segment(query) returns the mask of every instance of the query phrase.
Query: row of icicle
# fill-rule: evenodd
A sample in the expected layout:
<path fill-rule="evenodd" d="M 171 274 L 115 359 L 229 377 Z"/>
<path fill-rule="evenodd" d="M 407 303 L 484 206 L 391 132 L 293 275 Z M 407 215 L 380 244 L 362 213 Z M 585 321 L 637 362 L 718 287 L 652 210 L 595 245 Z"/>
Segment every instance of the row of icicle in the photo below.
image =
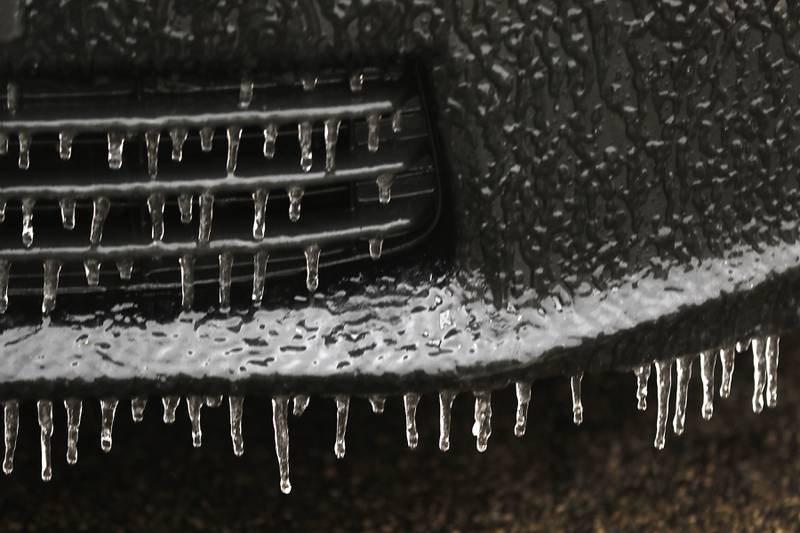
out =
<path fill-rule="evenodd" d="M 656 361 L 658 408 L 656 436 L 654 444 L 657 449 L 664 448 L 673 362 L 677 361 L 677 388 L 673 429 L 679 436 L 684 430 L 688 389 L 694 356 L 683 356 L 674 360 Z M 755 384 L 752 402 L 754 413 L 763 410 L 765 391 L 767 407 L 774 407 L 777 402 L 777 372 L 779 357 L 779 336 L 767 336 L 736 344 L 736 351 L 745 351 L 750 345 L 753 355 Z M 289 431 L 288 416 L 290 409 L 295 416 L 302 416 L 311 399 L 306 395 L 281 395 L 272 398 L 272 417 L 276 453 L 279 467 L 281 492 L 291 492 L 289 468 Z M 478 452 L 486 451 L 492 431 L 491 390 L 474 391 L 474 422 L 472 430 Z M 46 481 L 52 478 L 51 439 L 53 432 L 53 401 L 41 399 L 36 403 L 41 434 L 41 478 Z M 19 422 L 19 401 L 7 399 L 4 404 L 4 434 L 5 450 L 3 469 L 6 474 L 12 473 Z M 703 400 L 701 416 L 707 421 L 713 415 L 714 373 L 717 350 L 700 353 Z M 190 396 L 185 399 L 190 420 L 193 447 L 202 446 L 201 410 L 204 406 L 217 407 L 223 403 L 223 396 Z M 82 400 L 70 399 L 64 401 L 67 417 L 67 463 L 77 463 L 77 444 L 82 411 Z M 456 390 L 446 390 L 439 393 L 439 447 L 443 452 L 450 449 L 451 416 Z M 234 455 L 241 456 L 244 452 L 242 421 L 244 397 L 232 395 L 229 399 L 230 433 Z M 350 402 L 349 395 L 335 395 L 336 423 L 334 451 L 337 458 L 344 458 L 346 450 L 345 440 Z M 422 395 L 407 392 L 403 396 L 406 440 L 410 449 L 417 448 L 419 441 L 415 414 Z M 532 389 L 530 383 L 518 382 L 515 386 L 517 403 L 514 433 L 519 437 L 525 435 Z M 100 445 L 103 452 L 110 452 L 112 445 L 112 431 L 118 399 L 104 399 L 100 401 L 101 415 Z M 735 353 L 733 348 L 724 348 L 718 351 L 723 367 L 720 394 L 724 399 L 730 395 Z M 637 408 L 644 411 L 647 406 L 647 389 L 651 364 L 635 368 Z M 584 419 L 581 392 L 582 371 L 570 378 L 574 423 L 580 425 Z M 171 424 L 175 422 L 181 396 L 162 397 L 164 423 Z M 143 421 L 147 398 L 139 397 L 131 400 L 132 419 L 136 422 Z M 373 413 L 383 413 L 386 400 L 383 396 L 369 396 Z"/>

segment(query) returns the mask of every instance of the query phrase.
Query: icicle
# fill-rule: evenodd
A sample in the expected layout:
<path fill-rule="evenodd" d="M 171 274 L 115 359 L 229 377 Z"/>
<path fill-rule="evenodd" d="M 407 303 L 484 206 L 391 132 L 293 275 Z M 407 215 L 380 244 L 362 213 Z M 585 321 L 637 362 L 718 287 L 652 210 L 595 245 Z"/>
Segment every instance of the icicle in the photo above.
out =
<path fill-rule="evenodd" d="M 581 383 L 583 376 L 583 371 L 579 370 L 576 375 L 572 376 L 570 381 L 573 410 L 573 421 L 575 425 L 581 425 L 583 420 L 583 410 L 581 398 Z"/>
<path fill-rule="evenodd" d="M 166 424 L 173 424 L 176 419 L 176 412 L 181 400 L 180 396 L 162 396 L 163 416 L 163 422 Z"/>
<path fill-rule="evenodd" d="M 118 400 L 113 398 L 100 399 L 101 415 L 101 432 L 100 436 L 101 448 L 103 452 L 107 453 L 111 451 L 113 442 L 112 437 L 115 414 L 118 404 Z"/>
<path fill-rule="evenodd" d="M 74 198 L 64 198 L 59 200 L 60 211 L 61 215 L 62 225 L 66 230 L 73 230 L 75 226 L 76 202 Z"/>
<path fill-rule="evenodd" d="M 682 435 L 684 431 L 685 425 L 686 410 L 688 395 L 688 388 L 691 377 L 693 356 L 686 355 L 676 359 L 677 385 L 675 401 L 675 411 L 673 419 L 673 430 L 676 435 Z"/>
<path fill-rule="evenodd" d="M 92 258 L 88 258 L 84 260 L 84 270 L 88 286 L 99 286 L 99 277 L 100 273 L 101 263 L 98 259 Z"/>
<path fill-rule="evenodd" d="M 0 156 L 3 156 L 7 155 L 9 146 L 9 137 L 7 133 L 0 131 Z"/>
<path fill-rule="evenodd" d="M 359 71 L 352 74 L 350 78 L 350 88 L 352 92 L 359 92 L 363 89 L 364 77 L 364 73 Z"/>
<path fill-rule="evenodd" d="M 709 420 L 712 418 L 714 405 L 714 374 L 716 362 L 716 353 L 713 349 L 709 351 L 705 351 L 700 353 L 701 376 L 703 395 L 703 400 L 701 412 L 703 420 Z"/>
<path fill-rule="evenodd" d="M 393 175 L 389 174 L 380 174 L 376 180 L 376 182 L 378 189 L 378 197 L 379 203 L 384 204 L 389 204 L 391 200 L 391 190 L 393 182 Z"/>
<path fill-rule="evenodd" d="M 172 150 L 171 157 L 174 162 L 181 162 L 183 158 L 183 147 L 188 135 L 188 130 L 181 128 L 171 129 L 169 133 L 172 144 Z"/>
<path fill-rule="evenodd" d="M 147 203 L 151 221 L 151 237 L 153 241 L 162 241 L 164 236 L 164 217 L 165 198 L 163 193 L 155 193 L 148 196 Z"/>
<path fill-rule="evenodd" d="M 66 457 L 67 463 L 73 465 L 77 463 L 78 457 L 78 451 L 77 447 L 79 436 L 79 431 L 82 415 L 82 401 L 78 399 L 65 399 L 64 406 L 66 411 L 67 425 L 67 448 Z"/>
<path fill-rule="evenodd" d="M 531 398 L 531 384 L 527 383 L 517 382 L 515 385 L 517 402 L 516 415 L 516 422 L 514 432 L 517 437 L 525 436 L 526 430 L 529 406 Z"/>
<path fill-rule="evenodd" d="M 192 216 L 193 198 L 191 194 L 182 194 L 178 196 L 178 204 L 180 215 L 181 222 L 184 224 L 188 224 L 192 221 Z"/>
<path fill-rule="evenodd" d="M 327 119 L 324 123 L 324 133 L 326 152 L 326 172 L 333 172 L 335 168 L 335 164 L 336 150 L 340 125 L 340 120 L 336 119 Z"/>
<path fill-rule="evenodd" d="M 439 392 L 439 407 L 440 411 L 439 422 L 440 430 L 439 445 L 439 449 L 444 452 L 448 451 L 450 447 L 451 416 L 453 403 L 457 393 L 451 390 L 447 390 Z"/>
<path fill-rule="evenodd" d="M 231 270 L 232 272 L 233 256 L 231 253 L 223 253 L 218 256 L 219 262 L 219 303 L 221 310 L 225 311 L 230 308 Z"/>
<path fill-rule="evenodd" d="M 312 138 L 312 124 L 309 122 L 303 122 L 298 124 L 298 140 L 300 145 L 301 153 L 300 165 L 303 171 L 308 172 L 311 170 L 313 162 L 313 155 L 311 150 Z"/>
<path fill-rule="evenodd" d="M 89 239 L 91 244 L 95 245 L 99 244 L 102 238 L 104 224 L 110 208 L 110 200 L 105 197 L 98 197 L 93 200 L 93 215 L 91 223 L 90 234 Z"/>
<path fill-rule="evenodd" d="M 369 152 L 377 152 L 379 148 L 380 138 L 379 129 L 380 119 L 380 115 L 375 113 L 367 115 L 368 137 L 368 148 Z"/>
<path fill-rule="evenodd" d="M 314 76 L 308 75 L 310 76 L 304 76 L 301 81 L 302 81 L 302 86 L 304 91 L 310 91 L 316 88 L 318 82 L 318 78 Z"/>
<path fill-rule="evenodd" d="M 17 83 L 13 82 L 8 82 L 6 88 L 6 102 L 8 111 L 10 115 L 15 115 L 17 111 L 19 104 L 19 87 Z"/>
<path fill-rule="evenodd" d="M 227 128 L 227 135 L 228 147 L 226 168 L 228 175 L 233 175 L 236 170 L 238 162 L 238 154 L 242 131 L 241 127 L 232 126 Z"/>
<path fill-rule="evenodd" d="M 741 353 L 749 349 L 751 343 L 751 339 L 745 339 L 747 340 L 740 341 L 736 341 L 735 345 L 735 349 L 737 353 Z"/>
<path fill-rule="evenodd" d="M 121 280 L 131 280 L 132 276 L 133 264 L 132 260 L 126 259 L 120 259 L 116 261 L 116 267 L 118 271 Z"/>
<path fill-rule="evenodd" d="M 22 213 L 22 239 L 23 245 L 27 248 L 31 247 L 33 243 L 34 238 L 33 215 L 34 217 L 33 211 L 35 204 L 35 200 L 31 198 L 24 198 L 21 203 Z"/>
<path fill-rule="evenodd" d="M 260 305 L 263 299 L 266 276 L 266 272 L 269 255 L 265 250 L 254 254 L 254 263 L 253 286 L 251 300 L 255 305 Z"/>
<path fill-rule="evenodd" d="M 407 393 L 403 395 L 405 418 L 406 436 L 408 448 L 414 449 L 417 447 L 419 438 L 416 422 L 416 413 L 418 404 L 420 400 L 420 395 L 416 393 Z"/>
<path fill-rule="evenodd" d="M 310 397 L 307 395 L 295 395 L 293 398 L 293 416 L 299 417 L 303 415 L 308 406 L 310 402 Z"/>
<path fill-rule="evenodd" d="M 230 434 L 232 443 L 233 451 L 236 456 L 242 456 L 244 452 L 244 445 L 242 427 L 243 407 L 244 397 L 234 396 L 229 396 L 229 403 Z"/>
<path fill-rule="evenodd" d="M 6 400 L 4 403 L 4 443 L 5 447 L 4 452 L 3 471 L 7 476 L 13 472 L 14 464 L 14 460 L 19 424 L 19 402 L 16 400 Z"/>
<path fill-rule="evenodd" d="M 43 296 L 41 310 L 43 315 L 49 314 L 55 307 L 57 293 L 60 273 L 62 265 L 58 260 L 46 260 L 43 264 L 44 277 L 43 284 Z"/>
<path fill-rule="evenodd" d="M 53 406 L 51 401 L 47 400 L 37 400 L 38 421 L 40 428 L 41 467 L 41 479 L 44 481 L 50 481 L 52 477 L 51 448 L 51 438 L 53 434 Z"/>
<path fill-rule="evenodd" d="M 30 166 L 30 149 L 32 141 L 32 135 L 26 132 L 20 132 L 18 135 L 19 150 L 18 167 L 23 170 L 28 170 Z"/>
<path fill-rule="evenodd" d="M 371 259 L 375 261 L 379 260 L 381 256 L 382 252 L 383 243 L 383 239 L 379 238 L 369 239 L 369 251 Z"/>
<path fill-rule="evenodd" d="M 289 210 L 289 218 L 291 222 L 295 222 L 299 221 L 301 214 L 301 202 L 305 191 L 299 187 L 291 187 L 287 192 L 290 201 Z"/>
<path fill-rule="evenodd" d="M 135 397 L 131 399 L 131 414 L 133 422 L 139 423 L 143 421 L 144 417 L 144 412 L 148 401 L 146 397 Z"/>
<path fill-rule="evenodd" d="M 334 449 L 336 457 L 341 460 L 345 455 L 346 449 L 345 440 L 350 399 L 348 396 L 338 395 L 335 398 L 337 412 L 336 425 L 336 436 Z"/>
<path fill-rule="evenodd" d="M 753 356 L 754 378 L 754 390 L 752 400 L 752 408 L 754 413 L 759 413 L 763 410 L 764 404 L 765 372 L 766 359 L 765 358 L 765 340 L 762 338 L 752 338 L 751 345 Z"/>
<path fill-rule="evenodd" d="M 491 433 L 491 419 L 492 415 L 491 400 L 491 391 L 474 391 L 475 399 L 474 416 L 475 420 L 473 430 L 476 437 L 476 448 L 479 452 L 483 452 L 487 449 L 489 440 Z"/>
<path fill-rule="evenodd" d="M 772 408 L 776 407 L 777 403 L 777 387 L 780 343 L 780 337 L 774 336 L 767 336 L 765 349 L 767 378 L 766 387 L 766 401 L 767 407 Z"/>
<path fill-rule="evenodd" d="M 59 133 L 58 151 L 60 159 L 64 161 L 71 159 L 73 142 L 74 136 L 72 132 L 67 131 L 63 131 Z"/>
<path fill-rule="evenodd" d="M 264 127 L 263 132 L 264 139 L 263 150 L 264 157 L 271 160 L 275 154 L 276 143 L 278 132 L 277 126 L 273 123 L 269 123 Z"/>
<path fill-rule="evenodd" d="M 266 209 L 269 193 L 267 190 L 259 189 L 252 193 L 252 196 L 254 204 L 254 216 L 252 230 L 252 235 L 255 240 L 263 240 L 265 233 L 266 213 Z"/>
<path fill-rule="evenodd" d="M 211 396 L 206 396 L 204 401 L 206 406 L 212 408 L 219 408 L 222 404 L 224 399 L 223 395 L 209 395 Z"/>
<path fill-rule="evenodd" d="M 215 131 L 213 127 L 204 127 L 199 130 L 199 134 L 201 143 L 201 150 L 206 153 L 213 151 L 213 143 Z"/>
<path fill-rule="evenodd" d="M 311 244 L 305 248 L 306 268 L 306 282 L 307 290 L 312 293 L 317 290 L 319 282 L 318 270 L 319 266 L 320 248 L 317 244 Z"/>
<path fill-rule="evenodd" d="M 201 410 L 204 404 L 205 397 L 200 396 L 188 396 L 187 401 L 188 413 L 190 418 L 192 429 L 192 441 L 193 447 L 197 448 L 201 447 L 202 443 L 201 414 Z"/>
<path fill-rule="evenodd" d="M 8 305 L 8 287 L 10 274 L 11 262 L 7 260 L 0 260 L 0 314 L 4 314 L 6 312 Z"/>
<path fill-rule="evenodd" d="M 5 220 L 7 202 L 5 198 L 0 197 L 0 223 L 4 222 Z"/>
<path fill-rule="evenodd" d="M 401 132 L 402 128 L 402 109 L 398 109 L 393 112 L 391 123 L 393 133 L 397 134 Z"/>
<path fill-rule="evenodd" d="M 205 192 L 199 197 L 200 215 L 198 235 L 198 241 L 201 243 L 207 243 L 210 239 L 212 228 L 213 215 L 214 195 L 210 192 Z"/>
<path fill-rule="evenodd" d="M 727 398 L 730 396 L 732 379 L 735 366 L 735 351 L 729 347 L 727 348 L 721 348 L 719 352 L 720 358 L 722 365 L 722 372 L 720 390 L 720 394 L 721 398 Z"/>
<path fill-rule="evenodd" d="M 147 163 L 148 173 L 151 178 L 156 178 L 158 171 L 158 156 L 160 140 L 160 131 L 145 131 L 145 139 L 147 158 Z"/>
<path fill-rule="evenodd" d="M 384 412 L 386 399 L 384 397 L 375 395 L 370 395 L 368 399 L 373 413 L 376 414 L 380 414 Z"/>
<path fill-rule="evenodd" d="M 669 399 L 671 387 L 671 376 L 672 361 L 655 361 L 656 369 L 657 388 L 658 400 L 658 409 L 656 435 L 654 443 L 655 448 L 660 450 L 664 448 L 667 424 L 669 405 Z"/>
<path fill-rule="evenodd" d="M 253 98 L 254 84 L 252 80 L 248 79 L 244 79 L 240 84 L 239 99 L 239 108 L 244 109 L 250 107 Z"/>
<path fill-rule="evenodd" d="M 647 408 L 647 393 L 648 384 L 651 371 L 651 363 L 645 363 L 635 368 L 634 371 L 637 381 L 637 388 L 636 392 L 637 404 L 637 409 L 644 412 Z"/>
<path fill-rule="evenodd" d="M 122 167 L 125 138 L 125 134 L 118 132 L 110 132 L 107 134 L 108 152 L 108 164 L 110 169 L 114 170 L 118 170 Z"/>
<path fill-rule="evenodd" d="M 277 396 L 272 398 L 273 423 L 276 454 L 277 455 L 280 475 L 280 489 L 282 493 L 287 494 L 291 493 L 291 485 L 289 475 L 289 440 L 288 417 L 288 408 L 289 396 Z"/>

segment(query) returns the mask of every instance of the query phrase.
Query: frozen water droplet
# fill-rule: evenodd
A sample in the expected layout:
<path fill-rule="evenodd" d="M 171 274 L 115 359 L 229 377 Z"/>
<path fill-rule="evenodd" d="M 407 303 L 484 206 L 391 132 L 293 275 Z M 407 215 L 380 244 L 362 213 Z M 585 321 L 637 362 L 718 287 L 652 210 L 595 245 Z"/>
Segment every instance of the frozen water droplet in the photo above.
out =
<path fill-rule="evenodd" d="M 201 150 L 206 153 L 213 151 L 213 144 L 215 131 L 213 127 L 204 127 L 199 130 L 199 134 L 201 143 Z"/>
<path fill-rule="evenodd" d="M 295 395 L 293 398 L 293 416 L 299 417 L 303 415 L 308 406 L 310 402 L 310 397 L 307 395 Z"/>
<path fill-rule="evenodd" d="M 352 74 L 349 82 L 350 88 L 352 92 L 359 92 L 363 89 L 364 77 L 363 72 L 359 71 Z"/>
<path fill-rule="evenodd" d="M 33 210 L 35 205 L 35 200 L 31 198 L 24 198 L 21 203 L 22 213 L 22 242 L 25 247 L 31 247 L 34 239 L 33 214 Z"/>
<path fill-rule="evenodd" d="M 38 400 L 37 404 L 38 420 L 40 428 L 41 469 L 41 479 L 44 481 L 50 481 L 52 477 L 51 446 L 51 439 L 53 432 L 53 406 L 51 401 L 47 400 Z"/>
<path fill-rule="evenodd" d="M 746 339 L 742 341 L 737 341 L 735 344 L 735 349 L 737 353 L 741 353 L 748 350 L 750 348 L 751 340 L 752 339 Z"/>
<path fill-rule="evenodd" d="M 32 139 L 31 133 L 21 132 L 18 135 L 19 150 L 18 167 L 23 170 L 28 170 L 30 166 L 30 150 Z"/>
<path fill-rule="evenodd" d="M 340 125 L 340 120 L 336 119 L 327 119 L 324 123 L 324 133 L 326 152 L 326 171 L 330 172 L 334 171 L 335 167 L 336 150 Z"/>
<path fill-rule="evenodd" d="M 401 132 L 402 128 L 402 109 L 398 109 L 394 111 L 392 117 L 392 121 L 391 121 L 393 133 L 397 134 Z"/>
<path fill-rule="evenodd" d="M 100 273 L 101 263 L 98 259 L 92 258 L 88 258 L 84 260 L 84 269 L 87 282 L 88 286 L 99 286 L 99 277 Z"/>
<path fill-rule="evenodd" d="M 264 138 L 263 151 L 264 157 L 271 160 L 275 154 L 276 143 L 278 132 L 278 127 L 274 123 L 270 123 L 264 126 L 263 133 Z"/>
<path fill-rule="evenodd" d="M 221 406 L 223 402 L 224 398 L 222 395 L 216 395 L 212 396 L 205 396 L 205 406 L 212 408 L 217 408 Z"/>
<path fill-rule="evenodd" d="M 691 378 L 693 357 L 688 355 L 677 358 L 676 362 L 677 384 L 675 402 L 675 411 L 673 419 L 673 430 L 676 435 L 682 435 L 685 427 L 686 409 L 687 404 L 689 383 Z"/>
<path fill-rule="evenodd" d="M 311 244 L 305 248 L 306 268 L 306 285 L 309 292 L 314 292 L 317 290 L 319 282 L 318 270 L 319 266 L 320 248 L 317 244 Z"/>
<path fill-rule="evenodd" d="M 200 212 L 200 216 L 198 234 L 198 241 L 201 243 L 207 243 L 210 239 L 212 229 L 213 215 L 214 195 L 210 192 L 205 192 L 199 197 Z"/>
<path fill-rule="evenodd" d="M 58 151 L 60 159 L 64 161 L 71 159 L 74 134 L 69 131 L 63 131 L 59 133 Z"/>
<path fill-rule="evenodd" d="M 380 114 L 370 114 L 367 116 L 368 136 L 367 143 L 369 152 L 377 152 L 379 148 L 380 140 L 379 128 L 380 122 Z"/>
<path fill-rule="evenodd" d="M 73 230 L 75 226 L 76 216 L 75 218 L 76 210 L 76 202 L 74 198 L 64 198 L 59 200 L 59 202 L 61 217 L 63 227 L 68 230 Z"/>
<path fill-rule="evenodd" d="M 730 396 L 732 379 L 735 366 L 735 351 L 730 347 L 725 348 L 721 348 L 719 352 L 720 358 L 722 365 L 722 372 L 720 388 L 720 394 L 721 398 L 727 398 Z"/>
<path fill-rule="evenodd" d="M 637 409 L 644 412 L 647 408 L 647 396 L 649 379 L 651 372 L 651 363 L 645 363 L 635 368 L 634 371 L 637 381 L 636 397 L 637 399 Z"/>
<path fill-rule="evenodd" d="M 162 397 L 163 415 L 163 422 L 166 424 L 173 424 L 176 419 L 176 412 L 181 400 L 180 396 L 166 396 Z"/>
<path fill-rule="evenodd" d="M 777 387 L 780 343 L 780 337 L 774 336 L 767 336 L 765 349 L 767 377 L 766 390 L 766 403 L 768 407 L 773 408 L 777 406 Z"/>
<path fill-rule="evenodd" d="M 405 418 L 406 436 L 408 448 L 415 449 L 418 445 L 419 437 L 416 422 L 416 413 L 418 404 L 420 400 L 420 395 L 416 393 L 407 393 L 403 395 Z"/>
<path fill-rule="evenodd" d="M 379 238 L 369 239 L 369 251 L 371 259 L 376 261 L 381 258 L 383 243 L 383 239 Z"/>
<path fill-rule="evenodd" d="M 165 197 L 163 193 L 155 193 L 148 196 L 147 203 L 151 221 L 151 237 L 153 241 L 162 241 L 164 236 L 164 217 Z"/>
<path fill-rule="evenodd" d="M 144 417 L 144 412 L 146 408 L 147 402 L 147 397 L 135 397 L 131 399 L 131 414 L 133 422 L 139 423 L 143 421 Z"/>
<path fill-rule="evenodd" d="M 252 197 L 254 202 L 254 217 L 252 230 L 253 238 L 257 240 L 263 240 L 265 233 L 266 213 L 266 209 L 269 193 L 267 190 L 259 189 L 252 193 Z"/>
<path fill-rule="evenodd" d="M 491 391 L 474 391 L 475 398 L 474 415 L 474 427 L 476 430 L 476 449 L 480 452 L 484 452 L 488 446 L 488 441 L 491 435 L 491 419 L 492 415 L 491 400 Z"/>
<path fill-rule="evenodd" d="M 219 262 L 219 303 L 221 310 L 226 311 L 230 309 L 230 300 L 231 276 L 233 261 L 233 255 L 230 253 L 223 253 L 218 256 Z"/>
<path fill-rule="evenodd" d="M 233 451 L 236 456 L 242 456 L 244 452 L 244 445 L 242 427 L 243 408 L 244 398 L 236 396 L 229 396 L 229 403 L 230 434 L 232 443 Z"/>
<path fill-rule="evenodd" d="M 313 155 L 311 150 L 312 138 L 312 124 L 309 122 L 303 122 L 298 124 L 298 139 L 301 151 L 301 155 L 300 164 L 303 171 L 308 172 L 311 170 L 313 162 Z"/>
<path fill-rule="evenodd" d="M 192 216 L 193 198 L 191 194 L 182 194 L 178 196 L 178 203 L 180 214 L 181 222 L 184 224 L 188 224 L 192 221 Z"/>
<path fill-rule="evenodd" d="M 517 382 L 515 385 L 517 403 L 516 414 L 516 422 L 514 432 L 517 437 L 525 436 L 527 423 L 529 406 L 531 399 L 531 384 L 527 383 Z"/>
<path fill-rule="evenodd" d="M 753 357 L 754 377 L 754 390 L 752 400 L 752 408 L 754 413 L 759 413 L 763 410 L 764 404 L 765 372 L 766 361 L 765 354 L 765 339 L 761 338 L 752 338 L 751 345 Z"/>
<path fill-rule="evenodd" d="M 291 222 L 295 222 L 299 221 L 301 214 L 301 204 L 304 193 L 304 189 L 297 187 L 289 188 L 287 192 L 290 204 L 289 207 L 289 218 Z"/>
<path fill-rule="evenodd" d="M 391 191 L 393 180 L 393 176 L 390 174 L 382 174 L 376 179 L 376 183 L 378 188 L 378 197 L 379 203 L 384 204 L 389 204 L 391 200 Z"/>
<path fill-rule="evenodd" d="M 125 134 L 118 132 L 110 132 L 107 134 L 108 154 L 108 164 L 110 169 L 114 170 L 118 170 L 122 167 L 125 138 Z"/>
<path fill-rule="evenodd" d="M 169 131 L 172 146 L 171 159 L 176 162 L 181 162 L 183 158 L 183 147 L 188 135 L 188 131 L 183 128 L 176 128 Z"/>
<path fill-rule="evenodd" d="M 7 133 L 0 131 L 0 156 L 3 156 L 7 155 L 9 146 L 9 137 Z"/>
<path fill-rule="evenodd" d="M 116 261 L 116 267 L 118 271 L 121 280 L 131 280 L 132 276 L 133 264 L 132 260 L 126 259 L 120 259 Z"/>
<path fill-rule="evenodd" d="M 10 274 L 11 262 L 7 260 L 0 260 L 0 314 L 4 314 L 6 312 L 8 305 L 8 287 Z"/>
<path fill-rule="evenodd" d="M 368 399 L 373 413 L 376 414 L 380 414 L 384 412 L 386 399 L 382 396 L 370 395 Z"/>
<path fill-rule="evenodd" d="M 701 378 L 703 393 L 703 400 L 701 413 L 703 420 L 709 420 L 713 417 L 714 399 L 714 376 L 716 361 L 716 350 L 705 351 L 700 353 Z"/>
<path fill-rule="evenodd" d="M 4 450 L 3 471 L 7 476 L 13 472 L 14 460 L 19 424 L 19 402 L 13 399 L 4 401 Z"/>
<path fill-rule="evenodd" d="M 672 360 L 667 361 L 655 361 L 656 369 L 658 410 L 657 419 L 656 436 L 654 442 L 655 448 L 660 450 L 664 448 L 667 424 L 669 405 L 669 399 L 671 388 L 671 376 Z"/>
<path fill-rule="evenodd" d="M 113 398 L 100 399 L 101 415 L 101 432 L 100 436 L 101 448 L 103 452 L 107 453 L 111 452 L 113 441 L 112 437 L 115 414 L 118 404 L 118 400 Z"/>
<path fill-rule="evenodd" d="M 151 178 L 155 178 L 158 173 L 158 156 L 160 141 L 160 131 L 145 131 L 145 138 L 148 173 Z"/>
<path fill-rule="evenodd" d="M 77 447 L 79 436 L 79 431 L 82 415 L 82 401 L 78 399 L 65 399 L 64 406 L 66 411 L 67 425 L 67 446 L 66 457 L 67 463 L 73 465 L 77 463 L 78 457 L 78 451 Z"/>
<path fill-rule="evenodd" d="M 98 197 L 93 200 L 93 215 L 91 223 L 90 234 L 89 240 L 92 245 L 98 245 L 102 239 L 104 224 L 110 208 L 110 200 L 105 197 Z"/>
<path fill-rule="evenodd" d="M 265 250 L 254 254 L 254 263 L 253 286 L 251 298 L 252 302 L 257 305 L 260 305 L 263 299 L 265 285 L 267 264 L 269 255 Z"/>
<path fill-rule="evenodd" d="M 450 447 L 451 417 L 453 403 L 457 393 L 451 390 L 446 390 L 439 393 L 439 407 L 440 411 L 439 424 L 440 428 L 439 449 L 444 452 L 448 451 Z"/>
<path fill-rule="evenodd" d="M 341 459 L 345 456 L 346 448 L 345 441 L 350 399 L 349 396 L 337 395 L 335 399 L 337 413 L 336 416 L 336 433 L 334 450 L 337 458 Z"/>
<path fill-rule="evenodd" d="M 238 163 L 238 154 L 242 131 L 241 127 L 232 126 L 227 129 L 227 135 L 228 147 L 226 168 L 228 175 L 232 175 L 235 173 Z"/>
<path fill-rule="evenodd" d="M 249 79 L 245 79 L 240 83 L 239 100 L 239 107 L 243 109 L 247 108 L 251 105 L 253 97 L 254 85 L 253 81 Z"/>
<path fill-rule="evenodd" d="M 55 308 L 56 298 L 58 287 L 60 273 L 62 265 L 58 260 L 46 260 L 43 264 L 44 277 L 43 284 L 43 296 L 41 310 L 43 315 L 49 314 Z"/>
<path fill-rule="evenodd" d="M 191 423 L 192 443 L 195 448 L 201 447 L 202 443 L 201 412 L 201 410 L 205 402 L 205 398 L 200 396 L 189 396 L 187 399 L 187 404 L 188 412 Z"/>
<path fill-rule="evenodd" d="M 280 488 L 282 493 L 287 494 L 291 493 L 291 486 L 289 474 L 289 440 L 288 417 L 288 408 L 289 396 L 277 396 L 272 398 L 273 423 L 275 446 L 278 461 L 280 476 Z"/>
<path fill-rule="evenodd" d="M 302 78 L 302 84 L 303 90 L 308 91 L 314 90 L 316 87 L 319 79 L 315 76 L 309 75 Z"/>
<path fill-rule="evenodd" d="M 583 410 L 581 396 L 581 384 L 583 376 L 583 371 L 578 371 L 576 375 L 572 376 L 570 382 L 572 399 L 573 413 L 573 421 L 575 425 L 581 425 L 583 420 Z"/>

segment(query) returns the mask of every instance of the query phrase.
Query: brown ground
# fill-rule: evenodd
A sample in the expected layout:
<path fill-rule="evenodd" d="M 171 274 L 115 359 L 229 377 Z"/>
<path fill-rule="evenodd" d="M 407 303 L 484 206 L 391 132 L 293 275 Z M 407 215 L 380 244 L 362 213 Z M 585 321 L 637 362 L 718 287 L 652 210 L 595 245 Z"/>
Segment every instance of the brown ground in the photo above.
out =
<path fill-rule="evenodd" d="M 585 422 L 581 428 L 572 427 L 568 381 L 559 379 L 535 385 L 528 436 L 520 440 L 513 437 L 513 388 L 495 395 L 494 430 L 487 453 L 477 454 L 470 431 L 472 406 L 466 396 L 457 399 L 452 451 L 444 455 L 436 449 L 438 431 L 435 397 L 424 397 L 419 407 L 420 450 L 406 450 L 401 401 L 391 398 L 384 416 L 371 415 L 367 401 L 354 401 L 348 431 L 347 458 L 339 462 L 333 456 L 334 402 L 315 397 L 303 419 L 291 419 L 293 494 L 284 497 L 279 491 L 267 403 L 251 399 L 245 418 L 246 454 L 240 459 L 231 454 L 226 409 L 204 409 L 204 448 L 192 450 L 185 408 L 182 404 L 177 425 L 162 426 L 160 406 L 150 402 L 143 425 L 132 425 L 127 404 L 118 411 L 113 452 L 107 457 L 99 451 L 97 406 L 85 407 L 79 464 L 70 468 L 64 461 L 64 413 L 59 407 L 54 445 L 54 481 L 45 485 L 38 480 L 38 429 L 28 404 L 13 477 L 0 481 L 0 530 L 177 530 L 358 531 L 589 531 L 687 531 L 792 531 L 800 529 L 800 436 L 797 425 L 800 402 L 800 370 L 794 363 L 798 350 L 784 340 L 779 407 L 756 416 L 751 412 L 752 364 L 745 355 L 738 357 L 732 398 L 717 402 L 713 421 L 704 423 L 699 417 L 699 363 L 695 362 L 685 436 L 669 435 L 665 452 L 652 449 L 655 420 L 654 377 L 651 381 L 648 412 L 635 411 L 633 375 L 587 375 L 584 381 Z"/>

